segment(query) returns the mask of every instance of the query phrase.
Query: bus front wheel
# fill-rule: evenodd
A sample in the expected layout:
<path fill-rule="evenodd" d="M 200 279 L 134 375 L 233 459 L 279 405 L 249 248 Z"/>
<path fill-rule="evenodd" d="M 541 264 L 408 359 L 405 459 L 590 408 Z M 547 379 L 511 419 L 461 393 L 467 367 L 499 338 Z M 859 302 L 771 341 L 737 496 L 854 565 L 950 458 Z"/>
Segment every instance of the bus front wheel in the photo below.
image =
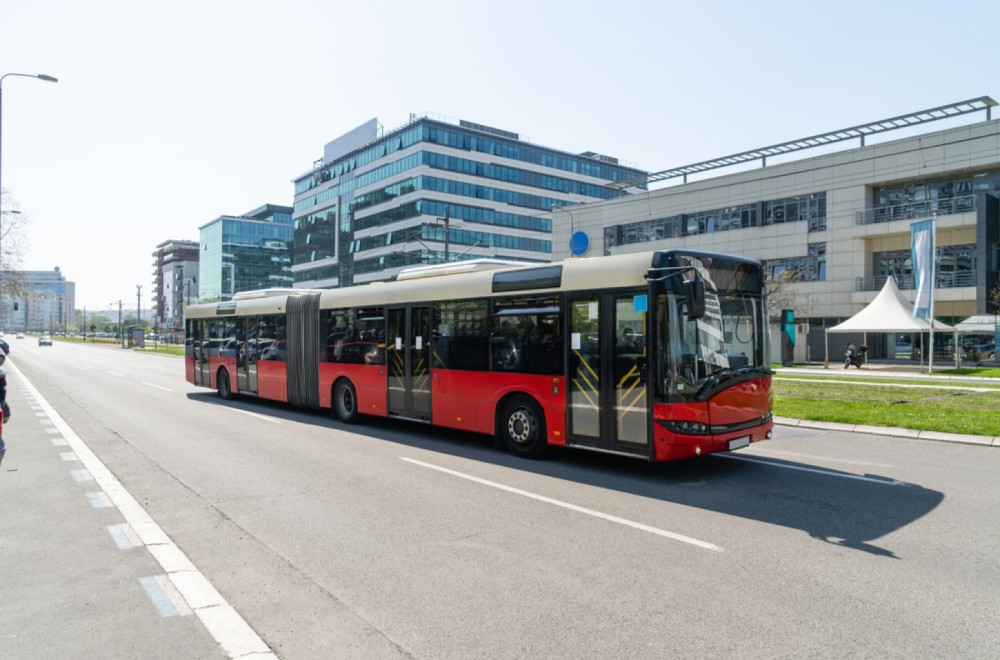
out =
<path fill-rule="evenodd" d="M 224 369 L 219 371 L 217 378 L 217 388 L 220 398 L 227 400 L 232 399 L 233 395 L 230 383 L 228 372 Z"/>
<path fill-rule="evenodd" d="M 335 384 L 333 393 L 332 404 L 332 410 L 336 418 L 342 422 L 348 424 L 356 423 L 358 419 L 358 405 L 356 392 L 352 384 L 347 379 L 341 379 Z"/>
<path fill-rule="evenodd" d="M 498 432 L 509 452 L 524 458 L 538 458 L 545 452 L 547 445 L 544 417 L 542 411 L 538 405 L 532 398 L 522 395 L 517 395 L 508 400 L 504 406 L 499 423 Z"/>

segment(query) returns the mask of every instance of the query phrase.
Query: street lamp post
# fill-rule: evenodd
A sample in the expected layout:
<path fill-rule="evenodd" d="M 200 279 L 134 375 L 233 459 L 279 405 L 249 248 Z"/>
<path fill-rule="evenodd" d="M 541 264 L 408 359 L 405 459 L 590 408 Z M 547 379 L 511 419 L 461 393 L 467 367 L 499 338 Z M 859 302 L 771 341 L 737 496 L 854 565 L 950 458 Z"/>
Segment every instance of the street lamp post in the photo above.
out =
<path fill-rule="evenodd" d="M 34 74 L 8 73 L 0 76 L 0 217 L 2 217 L 2 193 L 3 189 L 2 182 L 2 88 L 4 79 L 10 76 L 29 77 L 51 82 L 58 82 L 57 78 L 44 74 Z M 4 320 L 6 320 L 6 311 L 4 308 Z M 19 213 L 19 211 L 11 211 L 15 213 Z"/>
<path fill-rule="evenodd" d="M 15 76 L 35 78 L 45 81 L 54 82 L 58 82 L 57 78 L 44 74 L 8 73 L 0 76 L 0 205 L 2 205 L 2 90 L 3 80 L 9 76 Z"/>

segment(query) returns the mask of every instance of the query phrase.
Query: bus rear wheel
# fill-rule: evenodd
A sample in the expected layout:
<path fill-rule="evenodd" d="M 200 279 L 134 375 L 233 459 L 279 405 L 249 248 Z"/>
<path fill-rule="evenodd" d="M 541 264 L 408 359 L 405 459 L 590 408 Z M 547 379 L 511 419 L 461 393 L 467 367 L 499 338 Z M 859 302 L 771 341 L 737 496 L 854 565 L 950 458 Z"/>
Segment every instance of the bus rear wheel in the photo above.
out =
<path fill-rule="evenodd" d="M 228 373 L 225 369 L 219 371 L 217 378 L 217 391 L 221 399 L 228 400 L 233 398 L 233 394 Z"/>
<path fill-rule="evenodd" d="M 332 401 L 332 411 L 335 417 L 342 422 L 348 424 L 353 424 L 357 422 L 358 418 L 358 405 L 356 392 L 352 384 L 347 379 L 340 379 L 334 386 Z"/>
<path fill-rule="evenodd" d="M 499 423 L 498 433 L 507 449 L 511 453 L 524 458 L 537 458 L 543 455 L 547 447 L 547 443 L 544 417 L 542 411 L 538 405 L 532 398 L 522 395 L 517 395 L 508 400 L 503 408 Z"/>

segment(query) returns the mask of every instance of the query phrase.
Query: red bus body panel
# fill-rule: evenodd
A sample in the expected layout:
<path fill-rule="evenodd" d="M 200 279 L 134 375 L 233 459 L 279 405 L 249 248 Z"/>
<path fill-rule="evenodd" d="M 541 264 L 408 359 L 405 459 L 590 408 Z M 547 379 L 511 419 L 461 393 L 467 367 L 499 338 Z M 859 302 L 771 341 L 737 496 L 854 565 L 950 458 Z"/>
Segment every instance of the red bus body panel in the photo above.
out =
<path fill-rule="evenodd" d="M 479 372 L 459 370 L 437 369 L 432 372 L 432 392 L 433 424 L 490 435 L 494 434 L 498 403 L 509 394 L 523 393 L 533 398 L 541 405 L 545 417 L 548 445 L 565 445 L 565 394 L 564 380 L 561 376 Z"/>
<path fill-rule="evenodd" d="M 272 360 L 257 361 L 257 395 L 262 398 L 283 402 L 287 402 L 286 363 Z"/>
<path fill-rule="evenodd" d="M 751 443 L 767 439 L 773 428 L 773 422 L 768 415 L 767 421 L 750 426 L 742 426 L 748 422 L 762 419 L 772 408 L 771 381 L 769 377 L 739 383 L 721 392 L 708 401 L 671 404 L 655 404 L 654 409 L 654 421 L 679 421 L 698 422 L 714 427 L 731 425 L 739 427 L 732 431 L 710 435 L 693 435 L 673 433 L 662 424 L 654 423 L 654 460 L 661 461 L 681 459 L 718 452 L 729 451 L 730 441 L 745 438 Z"/>
<path fill-rule="evenodd" d="M 387 378 L 385 365 L 375 365 L 360 363 L 346 363 L 322 362 L 319 366 L 319 404 L 321 408 L 331 408 L 332 392 L 333 385 L 339 378 L 347 378 L 353 385 L 357 396 L 358 412 L 364 414 L 383 417 L 387 416 Z"/>

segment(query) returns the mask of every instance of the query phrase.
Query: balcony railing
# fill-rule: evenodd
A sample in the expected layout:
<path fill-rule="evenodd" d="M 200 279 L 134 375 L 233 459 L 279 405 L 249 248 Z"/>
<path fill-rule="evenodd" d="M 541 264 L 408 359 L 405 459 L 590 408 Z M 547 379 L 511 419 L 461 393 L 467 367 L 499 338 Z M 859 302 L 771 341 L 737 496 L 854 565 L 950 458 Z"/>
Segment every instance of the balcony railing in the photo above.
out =
<path fill-rule="evenodd" d="M 975 271 L 959 271 L 957 272 L 935 273 L 935 288 L 944 289 L 976 286 L 977 280 Z M 887 278 L 883 276 L 876 277 L 855 277 L 855 291 L 878 291 L 882 289 Z M 901 276 L 896 278 L 897 285 L 900 290 L 915 290 L 914 276 Z"/>
<path fill-rule="evenodd" d="M 976 211 L 977 205 L 975 195 L 894 204 L 855 211 L 855 225 L 864 225 L 888 222 L 899 220 L 912 220 L 928 218 L 935 214 L 944 215 L 971 212 Z"/>

